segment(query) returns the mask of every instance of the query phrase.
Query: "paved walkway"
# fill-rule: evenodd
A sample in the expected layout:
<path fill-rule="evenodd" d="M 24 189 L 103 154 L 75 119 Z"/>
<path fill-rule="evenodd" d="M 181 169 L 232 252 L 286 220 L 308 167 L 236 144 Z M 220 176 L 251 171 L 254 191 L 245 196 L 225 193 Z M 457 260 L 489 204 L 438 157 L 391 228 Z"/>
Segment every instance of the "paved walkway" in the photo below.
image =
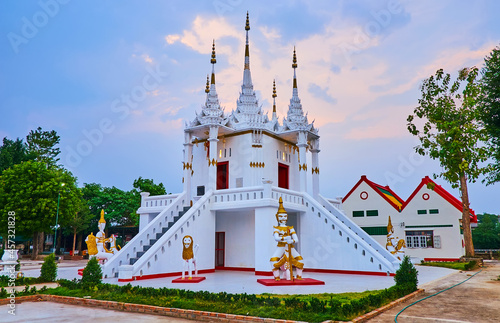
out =
<path fill-rule="evenodd" d="M 16 305 L 16 316 L 7 313 L 9 309 L 7 306 L 0 306 L 0 322 L 17 322 L 21 323 L 36 322 L 48 322 L 52 323 L 63 322 L 81 323 L 86 322 L 129 322 L 133 323 L 152 322 L 192 323 L 192 320 L 145 314 L 123 312 L 112 310 L 70 305 L 50 302 L 43 302 L 27 302 Z"/>
<path fill-rule="evenodd" d="M 402 323 L 457 322 L 484 323 L 487 322 L 495 323 L 500 322 L 500 282 L 498 279 L 500 275 L 500 261 L 486 261 L 482 271 L 464 283 L 433 297 L 424 300 L 408 308 L 398 316 L 398 322 Z M 422 296 L 412 301 L 424 298 L 450 287 L 465 280 L 479 270 L 473 272 L 456 272 L 451 275 L 442 278 L 438 280 L 420 285 L 426 291 Z M 368 321 L 369 323 L 386 322 L 394 322 L 395 315 L 410 303 L 406 303 L 398 306 Z"/>

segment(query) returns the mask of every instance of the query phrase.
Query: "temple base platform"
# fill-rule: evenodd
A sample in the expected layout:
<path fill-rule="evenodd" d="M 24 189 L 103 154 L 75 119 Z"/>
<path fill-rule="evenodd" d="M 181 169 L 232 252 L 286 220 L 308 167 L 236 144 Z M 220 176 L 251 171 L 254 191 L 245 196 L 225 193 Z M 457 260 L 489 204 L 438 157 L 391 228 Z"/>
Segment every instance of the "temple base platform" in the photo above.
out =
<path fill-rule="evenodd" d="M 301 279 L 294 279 L 293 281 L 289 280 L 282 279 L 278 281 L 277 281 L 273 279 L 257 279 L 257 282 L 263 285 L 268 286 L 289 286 L 294 285 L 292 286 L 303 285 L 325 285 L 325 282 L 319 280 L 308 278 L 305 278 Z"/>
<path fill-rule="evenodd" d="M 206 279 L 206 277 L 192 277 L 192 279 L 190 279 L 187 277 L 183 279 L 181 278 L 183 277 L 179 277 L 179 278 L 172 280 L 172 283 L 198 283 Z"/>

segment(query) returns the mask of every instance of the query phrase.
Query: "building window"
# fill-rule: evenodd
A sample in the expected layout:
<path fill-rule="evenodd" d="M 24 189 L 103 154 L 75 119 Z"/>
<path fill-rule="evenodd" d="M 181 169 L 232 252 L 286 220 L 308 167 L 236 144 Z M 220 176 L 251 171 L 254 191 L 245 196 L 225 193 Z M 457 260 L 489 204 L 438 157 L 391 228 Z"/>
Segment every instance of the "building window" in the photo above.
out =
<path fill-rule="evenodd" d="M 434 247 L 433 238 L 433 231 L 406 231 L 406 242 L 407 248 L 432 248 Z"/>
<path fill-rule="evenodd" d="M 364 211 L 353 211 L 353 217 L 364 217 Z"/>
<path fill-rule="evenodd" d="M 367 210 L 366 213 L 367 216 L 378 216 L 378 210 Z"/>
<path fill-rule="evenodd" d="M 231 148 L 229 148 L 229 157 L 231 157 Z"/>
<path fill-rule="evenodd" d="M 429 212 L 429 214 L 439 214 L 439 209 L 430 209 Z"/>
<path fill-rule="evenodd" d="M 427 210 L 417 210 L 417 214 L 420 215 L 427 214 Z"/>
<path fill-rule="evenodd" d="M 226 158 L 227 149 L 224 149 L 224 157 Z"/>
<path fill-rule="evenodd" d="M 385 236 L 388 234 L 387 227 L 388 226 L 378 226 L 376 227 L 361 227 L 364 231 L 370 235 L 381 235 Z"/>
<path fill-rule="evenodd" d="M 219 152 L 219 158 L 222 158 L 222 148 Z"/>

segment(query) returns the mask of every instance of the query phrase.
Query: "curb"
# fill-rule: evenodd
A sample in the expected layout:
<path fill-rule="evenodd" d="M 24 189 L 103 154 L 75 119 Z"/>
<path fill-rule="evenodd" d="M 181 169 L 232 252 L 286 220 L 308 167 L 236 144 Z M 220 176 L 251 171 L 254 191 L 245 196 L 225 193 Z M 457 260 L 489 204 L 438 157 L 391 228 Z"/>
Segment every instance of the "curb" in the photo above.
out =
<path fill-rule="evenodd" d="M 160 315 L 187 319 L 203 321 L 236 322 L 254 322 L 277 323 L 292 323 L 296 321 L 268 318 L 231 314 L 192 310 L 172 308 L 139 304 L 135 304 L 101 300 L 54 295 L 40 294 L 35 295 L 15 297 L 15 303 L 39 301 L 48 301 L 73 305 L 96 307 L 105 309 L 156 315 Z M 354 319 L 349 322 L 356 323 L 364 322 L 382 313 L 423 293 L 424 289 L 420 289 L 414 292 L 392 302 L 384 306 Z M 0 299 L 0 305 L 11 304 L 11 298 Z M 324 321 L 327 322 L 335 322 L 333 321 Z"/>
<path fill-rule="evenodd" d="M 349 322 L 357 323 L 364 322 L 374 317 L 379 315 L 388 310 L 400 304 L 407 302 L 407 301 L 416 297 L 419 295 L 424 293 L 426 291 L 423 289 L 418 289 L 418 290 L 414 292 L 396 300 L 382 307 L 365 314 L 356 318 Z"/>

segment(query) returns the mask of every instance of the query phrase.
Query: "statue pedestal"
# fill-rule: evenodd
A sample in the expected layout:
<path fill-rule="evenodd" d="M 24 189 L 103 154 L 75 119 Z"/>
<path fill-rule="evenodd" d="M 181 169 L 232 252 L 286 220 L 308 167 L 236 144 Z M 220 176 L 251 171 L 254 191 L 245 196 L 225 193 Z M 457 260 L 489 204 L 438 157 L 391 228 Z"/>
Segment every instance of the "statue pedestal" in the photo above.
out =
<path fill-rule="evenodd" d="M 182 277 L 172 280 L 172 283 L 198 283 L 206 279 L 206 277 L 192 277 L 192 279 L 190 279 L 187 277 L 183 279 L 182 280 Z"/>
<path fill-rule="evenodd" d="M 268 286 L 284 286 L 311 285 L 324 285 L 326 284 L 322 281 L 317 280 L 309 278 L 304 278 L 300 280 L 298 279 L 292 280 L 294 281 L 282 279 L 278 281 L 277 281 L 273 279 L 257 279 L 257 282 L 263 285 Z"/>

